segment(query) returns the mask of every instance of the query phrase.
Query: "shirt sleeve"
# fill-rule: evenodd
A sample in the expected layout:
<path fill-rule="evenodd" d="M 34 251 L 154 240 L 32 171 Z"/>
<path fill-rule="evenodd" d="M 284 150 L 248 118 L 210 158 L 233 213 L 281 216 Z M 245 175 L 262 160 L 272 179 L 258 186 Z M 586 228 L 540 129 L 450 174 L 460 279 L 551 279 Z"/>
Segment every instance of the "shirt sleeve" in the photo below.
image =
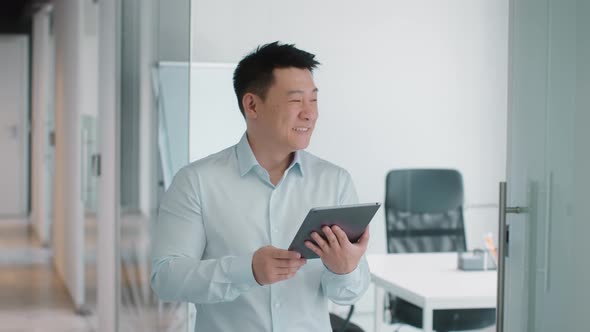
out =
<path fill-rule="evenodd" d="M 171 301 L 201 303 L 211 303 L 231 301 L 251 288 L 258 285 L 254 278 L 251 265 L 253 253 L 242 256 L 227 256 L 217 259 L 202 260 L 203 253 L 206 245 L 206 238 L 201 211 L 201 205 L 197 189 L 196 173 L 192 177 L 189 169 L 184 168 L 175 176 L 172 184 L 164 196 L 159 209 L 159 214 L 152 231 L 152 270 L 150 282 L 153 290 L 163 301 Z"/>
<path fill-rule="evenodd" d="M 324 293 L 329 299 L 338 304 L 345 305 L 354 303 L 365 293 L 369 286 L 370 282 L 370 270 L 365 256 L 363 255 L 356 269 L 349 273 L 343 275 L 335 274 L 325 267 L 325 270 L 322 276 L 321 283 Z M 355 204 L 358 203 L 358 197 L 350 174 L 346 170 L 341 170 L 340 179 L 340 192 L 338 200 L 339 205 Z"/>

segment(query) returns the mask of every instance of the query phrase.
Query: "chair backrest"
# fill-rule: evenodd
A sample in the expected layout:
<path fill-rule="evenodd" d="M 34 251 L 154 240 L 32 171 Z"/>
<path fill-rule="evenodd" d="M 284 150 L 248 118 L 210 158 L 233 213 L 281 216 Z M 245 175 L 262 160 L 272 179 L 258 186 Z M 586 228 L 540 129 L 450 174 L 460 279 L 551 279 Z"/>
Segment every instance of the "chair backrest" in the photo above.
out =
<path fill-rule="evenodd" d="M 387 175 L 385 205 L 387 246 L 390 253 L 437 252 L 465 251 L 466 247 L 463 214 L 463 207 L 464 197 L 462 176 L 458 171 L 449 169 L 405 169 L 390 171 Z"/>

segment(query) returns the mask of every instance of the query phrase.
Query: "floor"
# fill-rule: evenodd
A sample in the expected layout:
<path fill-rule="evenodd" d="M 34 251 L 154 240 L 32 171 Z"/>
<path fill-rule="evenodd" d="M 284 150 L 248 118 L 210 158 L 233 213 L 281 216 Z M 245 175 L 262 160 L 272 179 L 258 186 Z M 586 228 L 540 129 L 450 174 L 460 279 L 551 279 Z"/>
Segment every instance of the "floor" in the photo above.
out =
<path fill-rule="evenodd" d="M 78 316 L 73 313 L 71 302 L 64 286 L 53 269 L 51 263 L 51 252 L 43 247 L 38 243 L 24 220 L 12 219 L 2 219 L 0 225 L 0 332 L 26 332 L 49 331 L 80 332 L 93 331 L 89 317 Z"/>
<path fill-rule="evenodd" d="M 66 289 L 52 266 L 52 253 L 38 242 L 24 219 L 0 219 L 0 332 L 35 332 L 39 331 L 72 332 L 97 332 L 96 299 L 96 221 L 93 216 L 87 216 L 85 237 L 86 261 L 85 267 L 86 287 L 86 306 L 90 314 L 83 316 L 76 314 Z M 121 302 L 119 314 L 120 331 L 164 331 L 169 332 L 186 331 L 186 306 L 178 304 L 162 304 L 154 297 L 149 287 L 147 232 L 150 222 L 135 215 L 127 215 L 122 218 L 121 237 Z"/>
<path fill-rule="evenodd" d="M 0 219 L 0 332 L 97 332 L 96 299 L 96 219 L 88 215 L 86 222 L 86 300 L 90 315 L 84 316 L 75 314 L 67 291 L 51 264 L 52 254 L 50 250 L 42 247 L 30 230 L 25 220 L 9 219 Z M 122 273 L 120 323 L 120 331 L 143 331 L 147 332 L 164 331 L 168 332 L 179 331 L 186 332 L 186 307 L 178 304 L 160 304 L 152 294 L 148 284 L 147 241 L 147 231 L 150 222 L 134 215 L 127 215 L 122 218 L 121 236 L 122 242 L 121 269 Z M 374 329 L 373 313 L 356 312 L 351 320 L 368 332 Z M 420 330 L 407 326 L 383 325 L 382 331 L 413 332 Z M 495 330 L 491 328 L 480 332 L 490 332 Z"/>

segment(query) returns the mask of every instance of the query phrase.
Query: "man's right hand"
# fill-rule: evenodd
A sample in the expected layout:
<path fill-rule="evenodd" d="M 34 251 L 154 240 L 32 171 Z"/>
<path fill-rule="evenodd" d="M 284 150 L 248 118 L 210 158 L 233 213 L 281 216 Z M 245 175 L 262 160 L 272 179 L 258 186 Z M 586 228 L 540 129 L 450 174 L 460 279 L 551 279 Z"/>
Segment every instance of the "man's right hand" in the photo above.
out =
<path fill-rule="evenodd" d="M 259 249 L 254 253 L 252 261 L 252 268 L 255 279 L 261 285 L 271 284 L 292 278 L 301 267 L 306 263 L 306 259 L 302 258 L 300 254 L 296 252 L 280 249 L 270 246 L 266 246 Z"/>

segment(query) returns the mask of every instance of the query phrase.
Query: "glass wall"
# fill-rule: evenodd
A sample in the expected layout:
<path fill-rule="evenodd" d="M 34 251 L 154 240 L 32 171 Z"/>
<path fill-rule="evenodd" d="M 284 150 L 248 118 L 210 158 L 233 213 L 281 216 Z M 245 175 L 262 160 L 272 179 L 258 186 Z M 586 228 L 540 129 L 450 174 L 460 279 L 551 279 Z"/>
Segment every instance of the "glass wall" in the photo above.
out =
<path fill-rule="evenodd" d="M 188 141 L 189 77 L 187 64 L 189 55 L 189 1 L 139 0 L 122 0 L 121 4 L 120 101 L 120 219 L 119 226 L 120 278 L 120 309 L 118 313 L 118 331 L 188 331 L 187 305 L 183 303 L 165 303 L 159 300 L 150 288 L 151 260 L 150 256 L 151 238 L 159 235 L 151 233 L 152 225 L 156 219 L 160 197 L 166 189 L 177 170 L 188 163 Z"/>

